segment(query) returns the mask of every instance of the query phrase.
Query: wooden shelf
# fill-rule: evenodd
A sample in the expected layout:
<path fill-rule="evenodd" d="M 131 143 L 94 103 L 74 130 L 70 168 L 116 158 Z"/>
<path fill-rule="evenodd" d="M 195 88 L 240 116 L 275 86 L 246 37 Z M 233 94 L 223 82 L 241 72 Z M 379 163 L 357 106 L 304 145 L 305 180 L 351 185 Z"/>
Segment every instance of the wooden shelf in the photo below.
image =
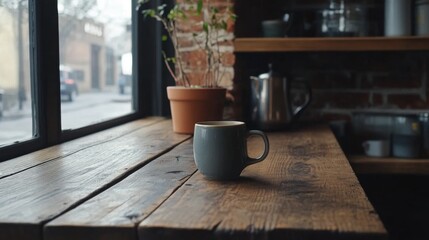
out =
<path fill-rule="evenodd" d="M 299 52 L 322 51 L 406 51 L 429 50 L 429 37 L 346 37 L 324 38 L 237 38 L 235 41 L 235 53 L 248 52 Z"/>
<path fill-rule="evenodd" d="M 355 172 L 359 174 L 404 174 L 425 175 L 429 175 L 429 159 L 415 159 L 383 158 L 379 158 L 364 156 L 348 156 L 351 165 Z"/>

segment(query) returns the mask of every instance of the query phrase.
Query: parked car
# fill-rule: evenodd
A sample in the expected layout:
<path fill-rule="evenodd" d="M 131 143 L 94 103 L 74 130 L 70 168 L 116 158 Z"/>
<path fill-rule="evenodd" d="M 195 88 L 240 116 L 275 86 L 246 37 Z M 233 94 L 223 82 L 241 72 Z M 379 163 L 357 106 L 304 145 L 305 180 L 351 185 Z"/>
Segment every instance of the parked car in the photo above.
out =
<path fill-rule="evenodd" d="M 61 99 L 65 98 L 64 99 L 71 102 L 78 94 L 78 88 L 76 80 L 74 78 L 73 74 L 73 70 L 69 67 L 62 65 L 60 65 L 60 81 L 61 95 Z"/>
<path fill-rule="evenodd" d="M 4 97 L 4 90 L 0 89 L 0 119 L 3 115 L 4 105 L 4 99 L 3 101 Z"/>

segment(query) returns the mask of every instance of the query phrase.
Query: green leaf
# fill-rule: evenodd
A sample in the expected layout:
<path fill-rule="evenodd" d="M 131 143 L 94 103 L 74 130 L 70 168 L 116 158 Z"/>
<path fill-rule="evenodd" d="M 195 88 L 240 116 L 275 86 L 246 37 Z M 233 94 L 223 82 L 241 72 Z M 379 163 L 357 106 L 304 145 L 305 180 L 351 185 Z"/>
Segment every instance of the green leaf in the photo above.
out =
<path fill-rule="evenodd" d="M 198 0 L 197 5 L 197 13 L 200 14 L 202 13 L 203 7 L 203 0 Z"/>
<path fill-rule="evenodd" d="M 163 43 L 164 42 L 168 40 L 168 36 L 166 35 L 162 35 L 161 40 L 162 38 Z"/>
<path fill-rule="evenodd" d="M 183 10 L 179 9 L 177 9 L 177 16 L 183 19 L 187 19 L 187 16 Z"/>
<path fill-rule="evenodd" d="M 151 9 L 146 9 L 148 10 L 143 10 L 142 13 L 144 16 L 145 17 L 154 17 L 156 13 L 155 14 L 155 10 Z"/>
<path fill-rule="evenodd" d="M 168 19 L 170 20 L 174 20 L 176 15 L 175 16 L 175 12 L 173 8 L 172 10 L 170 10 L 167 16 Z"/>
<path fill-rule="evenodd" d="M 203 22 L 203 30 L 207 33 L 209 30 L 209 24 L 207 22 Z"/>

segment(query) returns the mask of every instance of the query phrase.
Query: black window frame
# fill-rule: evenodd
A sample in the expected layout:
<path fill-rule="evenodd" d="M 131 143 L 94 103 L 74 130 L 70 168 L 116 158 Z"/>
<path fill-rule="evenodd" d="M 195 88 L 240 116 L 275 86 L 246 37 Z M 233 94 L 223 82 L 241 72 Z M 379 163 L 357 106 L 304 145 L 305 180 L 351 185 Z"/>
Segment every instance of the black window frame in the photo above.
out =
<path fill-rule="evenodd" d="M 152 19 L 145 19 L 137 8 L 137 0 L 132 0 L 132 28 L 133 78 L 133 113 L 106 121 L 74 130 L 61 130 L 61 110 L 59 72 L 59 38 L 57 0 L 28 0 L 29 9 L 31 76 L 33 113 L 33 139 L 0 147 L 0 162 L 4 161 L 41 149 L 113 127 L 127 122 L 148 116 L 169 116 L 168 102 L 165 96 L 165 87 L 170 81 L 162 81 L 162 79 L 169 78 L 168 74 L 162 66 L 161 49 L 165 47 L 161 40 L 162 31 L 160 23 Z M 148 8 L 158 6 L 161 0 L 156 0 L 146 3 Z"/>

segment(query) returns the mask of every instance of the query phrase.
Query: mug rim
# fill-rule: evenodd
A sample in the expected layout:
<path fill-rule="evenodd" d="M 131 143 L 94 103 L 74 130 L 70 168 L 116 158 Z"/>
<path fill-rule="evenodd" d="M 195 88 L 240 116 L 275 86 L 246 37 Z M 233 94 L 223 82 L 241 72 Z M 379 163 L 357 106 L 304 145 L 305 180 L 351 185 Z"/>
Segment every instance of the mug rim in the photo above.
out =
<path fill-rule="evenodd" d="M 195 123 L 195 126 L 202 127 L 214 128 L 219 127 L 232 127 L 245 125 L 245 123 L 240 121 L 202 121 L 204 122 L 199 122 Z"/>

